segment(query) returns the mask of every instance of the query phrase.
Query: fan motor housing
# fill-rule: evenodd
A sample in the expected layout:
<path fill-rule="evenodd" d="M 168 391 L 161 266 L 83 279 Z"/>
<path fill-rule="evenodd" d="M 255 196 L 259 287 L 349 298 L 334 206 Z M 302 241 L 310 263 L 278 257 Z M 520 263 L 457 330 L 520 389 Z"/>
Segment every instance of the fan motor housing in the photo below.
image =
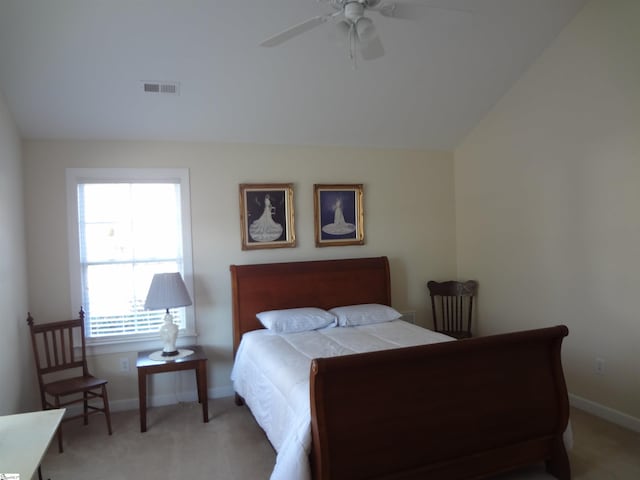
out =
<path fill-rule="evenodd" d="M 344 14 L 345 18 L 354 23 L 356 23 L 364 14 L 365 6 L 361 3 L 357 1 L 347 3 L 344 7 Z"/>
<path fill-rule="evenodd" d="M 369 7 L 373 7 L 377 6 L 380 2 L 380 0 L 331 0 L 331 2 L 335 7 L 340 9 L 344 8 L 347 4 L 352 3 L 359 3 L 365 7 L 365 8 Z"/>

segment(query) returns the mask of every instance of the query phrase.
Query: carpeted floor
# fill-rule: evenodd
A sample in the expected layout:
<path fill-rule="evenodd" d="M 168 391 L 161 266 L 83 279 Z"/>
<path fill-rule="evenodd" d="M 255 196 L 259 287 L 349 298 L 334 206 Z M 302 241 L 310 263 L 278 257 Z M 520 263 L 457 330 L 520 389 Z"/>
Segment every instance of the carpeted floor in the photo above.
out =
<path fill-rule="evenodd" d="M 232 398 L 210 400 L 210 421 L 207 425 L 201 421 L 201 409 L 198 403 L 186 403 L 150 409 L 148 413 L 148 431 L 142 435 L 139 430 L 139 418 L 137 410 L 112 414 L 114 434 L 108 437 L 104 420 L 101 416 L 92 416 L 90 426 L 83 426 L 81 420 L 64 423 L 65 452 L 59 455 L 55 438 L 42 464 L 43 476 L 52 480 L 120 480 L 181 478 L 193 480 L 267 480 L 275 462 L 275 454 L 261 429 L 257 425 L 247 408 L 235 406 Z M 574 480 L 634 480 L 640 478 L 640 434 L 628 431 L 578 410 L 572 410 L 572 423 L 575 444 L 570 456 Z M 539 467 L 499 477 L 502 480 L 540 480 L 549 478 Z"/>

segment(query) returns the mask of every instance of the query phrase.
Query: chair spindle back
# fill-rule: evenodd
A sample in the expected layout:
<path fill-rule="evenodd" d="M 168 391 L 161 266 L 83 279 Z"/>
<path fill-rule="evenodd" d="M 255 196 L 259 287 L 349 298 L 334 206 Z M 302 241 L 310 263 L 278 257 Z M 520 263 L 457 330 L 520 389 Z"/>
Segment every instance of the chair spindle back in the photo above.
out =
<path fill-rule="evenodd" d="M 86 359 L 86 350 L 84 336 L 84 311 L 80 310 L 80 318 L 71 320 L 47 323 L 35 325 L 30 312 L 27 319 L 31 333 L 32 344 L 38 377 L 69 369 L 80 368 L 83 375 L 89 375 Z M 76 344 L 81 349 L 76 356 Z"/>
<path fill-rule="evenodd" d="M 451 281 L 439 282 L 429 281 L 427 285 L 431 299 L 432 312 L 435 330 L 441 332 L 448 334 L 457 338 L 465 338 L 471 336 L 471 327 L 473 315 L 473 308 L 474 298 L 477 294 L 478 282 L 471 280 L 465 282 Z"/>

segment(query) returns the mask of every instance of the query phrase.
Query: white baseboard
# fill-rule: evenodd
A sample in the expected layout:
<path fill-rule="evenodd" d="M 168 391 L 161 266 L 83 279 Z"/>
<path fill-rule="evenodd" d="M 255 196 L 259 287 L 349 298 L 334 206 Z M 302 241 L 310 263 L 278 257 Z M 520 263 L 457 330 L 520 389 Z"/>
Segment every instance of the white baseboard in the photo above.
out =
<path fill-rule="evenodd" d="M 573 394 L 569 394 L 569 399 L 571 406 L 587 412 L 615 424 L 640 433 L 640 419 L 592 401 Z"/>

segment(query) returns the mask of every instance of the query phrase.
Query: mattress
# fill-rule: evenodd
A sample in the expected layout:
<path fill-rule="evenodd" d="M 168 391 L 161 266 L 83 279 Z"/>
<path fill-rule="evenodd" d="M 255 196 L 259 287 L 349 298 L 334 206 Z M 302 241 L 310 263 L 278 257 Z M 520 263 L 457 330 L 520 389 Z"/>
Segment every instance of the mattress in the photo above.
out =
<path fill-rule="evenodd" d="M 231 376 L 235 391 L 243 397 L 258 423 L 263 429 L 277 453 L 276 464 L 270 480 L 310 480 L 311 474 L 308 460 L 311 444 L 309 372 L 312 359 L 413 346 L 455 340 L 449 337 L 400 320 L 388 322 L 352 327 L 340 327 L 286 334 L 277 334 L 267 330 L 258 330 L 245 333 L 239 346 Z"/>

